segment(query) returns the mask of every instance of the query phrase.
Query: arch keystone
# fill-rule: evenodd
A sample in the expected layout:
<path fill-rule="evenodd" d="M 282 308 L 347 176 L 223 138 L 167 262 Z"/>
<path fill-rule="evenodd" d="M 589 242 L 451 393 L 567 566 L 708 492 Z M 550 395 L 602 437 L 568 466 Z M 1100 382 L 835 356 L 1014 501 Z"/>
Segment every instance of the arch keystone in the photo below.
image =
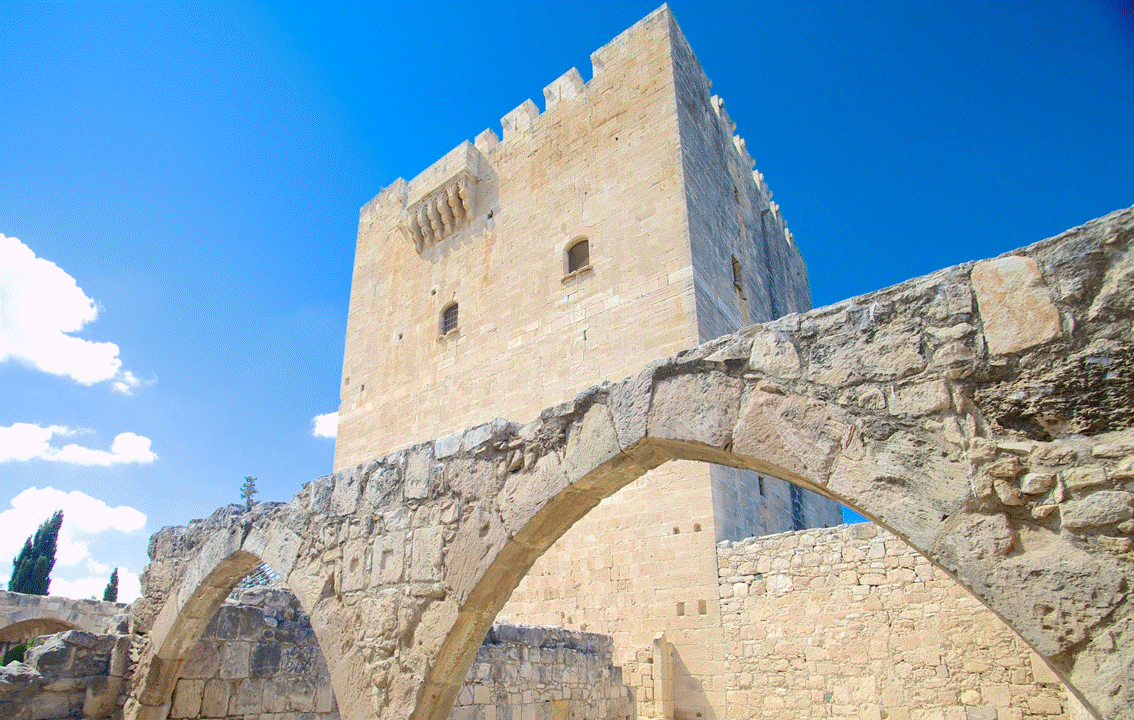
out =
<path fill-rule="evenodd" d="M 669 440 L 701 447 L 704 456 L 696 459 L 731 464 L 727 453 L 716 453 L 708 450 L 721 450 L 731 445 L 744 386 L 744 381 L 717 370 L 692 370 L 662 378 L 655 385 L 648 420 L 648 432 L 651 439 L 664 441 Z"/>

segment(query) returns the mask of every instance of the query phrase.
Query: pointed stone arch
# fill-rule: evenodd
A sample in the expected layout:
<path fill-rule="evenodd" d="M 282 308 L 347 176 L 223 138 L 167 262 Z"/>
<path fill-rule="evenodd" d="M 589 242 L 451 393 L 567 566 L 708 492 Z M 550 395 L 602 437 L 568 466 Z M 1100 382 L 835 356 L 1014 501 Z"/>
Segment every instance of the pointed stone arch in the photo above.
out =
<path fill-rule="evenodd" d="M 336 605 L 336 579 L 333 572 L 324 576 L 322 563 L 313 563 L 302 553 L 317 544 L 302 529 L 298 532 L 288 525 L 297 519 L 280 513 L 281 503 L 269 503 L 250 509 L 237 505 L 228 506 L 187 528 L 164 528 L 151 543 L 151 552 L 164 545 L 168 555 L 148 567 L 148 572 L 176 576 L 166 596 L 159 596 L 147 582 L 147 596 L 140 600 L 135 619 L 135 629 L 146 631 L 146 642 L 134 674 L 135 680 L 125 711 L 127 717 L 151 720 L 166 718 L 183 663 L 222 604 L 239 582 L 263 562 L 277 572 L 311 617 L 312 626 L 331 673 L 332 686 L 337 688 L 355 679 L 347 673 L 359 670 L 340 658 L 336 648 L 322 642 L 325 637 L 342 636 L 342 625 L 351 618 Z"/>
<path fill-rule="evenodd" d="M 170 542 L 154 551 L 146 586 L 152 627 L 128 717 L 163 717 L 163 694 L 199 618 L 239 571 L 264 559 L 284 577 L 308 610 L 325 654 L 343 718 L 443 720 L 491 621 L 536 558 L 598 502 L 646 471 L 674 459 L 713 462 L 774 475 L 844 503 L 896 534 L 977 597 L 1028 643 L 1098 717 L 1119 720 L 1134 703 L 1134 538 L 1134 210 L 1125 210 L 1001 258 L 955 267 L 840 304 L 756 326 L 653 364 L 635 377 L 591 389 L 522 426 L 501 419 L 406 449 L 308 484 L 287 504 L 222 510 L 192 528 L 163 531 Z"/>

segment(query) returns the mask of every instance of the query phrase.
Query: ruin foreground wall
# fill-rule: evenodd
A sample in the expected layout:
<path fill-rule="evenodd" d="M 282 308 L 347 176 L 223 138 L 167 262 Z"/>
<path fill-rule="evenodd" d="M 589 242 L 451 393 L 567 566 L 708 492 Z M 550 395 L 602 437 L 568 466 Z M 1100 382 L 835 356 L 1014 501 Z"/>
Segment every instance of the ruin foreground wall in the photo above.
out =
<path fill-rule="evenodd" d="M 1043 662 L 988 609 L 898 538 L 876 526 L 863 524 L 723 542 L 717 548 L 721 629 L 728 668 L 715 680 L 726 689 L 727 720 L 834 718 L 889 720 L 1015 720 L 1089 717 Z M 651 717 L 672 717 L 673 669 L 684 662 L 681 651 L 661 636 L 622 667 L 613 666 L 610 637 L 561 629 L 496 625 L 485 640 L 450 713 L 450 720 L 627 720 L 649 709 Z M 178 720 L 338 720 L 328 669 L 305 612 L 292 593 L 283 589 L 253 589 L 239 593 L 215 615 L 181 670 L 169 716 Z M 31 652 L 28 662 L 0 670 L 0 717 L 18 720 L 119 719 L 133 669 L 129 637 L 71 632 L 61 634 Z"/>

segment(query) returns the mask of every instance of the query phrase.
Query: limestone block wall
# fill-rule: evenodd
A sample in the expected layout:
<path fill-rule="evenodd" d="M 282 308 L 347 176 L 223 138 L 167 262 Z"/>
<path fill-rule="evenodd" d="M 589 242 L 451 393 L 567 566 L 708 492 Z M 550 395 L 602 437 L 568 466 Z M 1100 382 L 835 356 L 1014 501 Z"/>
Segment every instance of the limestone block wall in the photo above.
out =
<path fill-rule="evenodd" d="M 528 100 L 502 118 L 503 135 L 488 130 L 456 148 L 410 181 L 398 180 L 361 209 L 345 349 L 335 464 L 340 469 L 495 416 L 521 421 L 601 380 L 619 380 L 651 360 L 763 320 L 811 308 L 804 263 L 763 180 L 726 113 L 668 9 L 663 6 L 592 54 L 592 80 L 587 81 L 574 68 L 545 88 L 543 111 Z M 723 690 L 715 685 L 723 670 L 713 554 L 716 540 L 793 528 L 790 500 L 762 507 L 729 503 L 724 496 L 760 497 L 754 473 L 690 463 L 653 472 L 586 517 L 541 560 L 501 617 L 510 621 L 613 634 L 616 659 L 638 691 L 640 712 L 649 712 L 651 685 L 640 684 L 637 654 L 664 630 L 683 660 L 674 672 L 678 720 L 704 719 L 723 708 Z M 806 492 L 809 525 L 841 522 L 838 504 Z M 569 272 L 565 250 L 584 236 L 590 244 L 588 266 Z M 457 326 L 446 332 L 438 319 L 456 302 Z M 768 492 L 788 496 L 787 485 L 768 478 Z M 639 571 L 627 572 L 622 556 L 639 555 Z"/>
<path fill-rule="evenodd" d="M 727 717 L 731 720 L 821 718 L 912 720 L 1021 720 L 1025 718 L 1078 718 L 1087 716 L 1045 664 L 987 608 L 903 541 L 875 525 L 861 524 L 755 538 L 718 545 L 719 584 L 728 662 Z"/>
<path fill-rule="evenodd" d="M 633 482 L 604 501 L 564 535 L 533 566 L 498 616 L 502 621 L 561 626 L 575 630 L 607 634 L 614 638 L 614 662 L 623 669 L 625 682 L 635 689 L 638 717 L 656 717 L 652 663 L 646 657 L 655 636 L 664 631 L 683 659 L 674 672 L 675 700 L 691 719 L 723 701 L 723 688 L 716 685 L 725 668 L 716 589 L 714 516 L 709 464 L 673 461 Z"/>
<path fill-rule="evenodd" d="M 611 663 L 613 644 L 609 636 L 568 631 L 561 628 L 530 627 L 496 624 L 485 639 L 450 715 L 450 720 L 617 720 L 629 720 L 634 716 L 630 691 L 622 682 L 622 670 Z"/>
<path fill-rule="evenodd" d="M 76 630 L 56 634 L 42 644 L 29 649 L 23 663 L 12 663 L 0 670 L 0 717 L 9 720 L 53 720 L 67 718 L 110 718 L 119 712 L 125 700 L 129 681 L 131 640 L 130 636 L 113 634 L 97 635 Z"/>
<path fill-rule="evenodd" d="M 59 596 L 46 596 L 0 591 L 0 650 L 7 650 L 11 645 L 43 635 L 48 635 L 71 629 L 76 629 L 91 633 L 126 632 L 121 622 L 129 605 L 122 603 L 104 602 L 91 599 L 75 599 Z"/>
<path fill-rule="evenodd" d="M 285 713 L 301 713 L 310 720 L 332 720 L 338 716 L 327 666 L 308 617 L 293 594 L 285 589 L 256 588 L 241 592 L 219 609 L 184 664 L 173 696 L 170 718 L 241 718 L 249 720 Z"/>
<path fill-rule="evenodd" d="M 339 717 L 327 666 L 308 617 L 294 595 L 284 587 L 248 589 L 234 594 L 211 621 L 183 667 L 173 697 L 170 718 L 200 720 L 335 720 Z M 450 716 L 454 720 L 624 720 L 632 716 L 631 691 L 622 683 L 621 670 L 612 664 L 612 640 L 607 636 L 550 628 L 495 625 L 484 641 Z"/>
<path fill-rule="evenodd" d="M 546 88 L 543 112 L 529 99 L 503 117 L 501 135 L 487 129 L 409 181 L 399 179 L 361 209 L 345 346 L 335 469 L 349 467 L 406 446 L 500 416 L 522 422 L 603 379 L 619 380 L 645 363 L 698 343 L 694 289 L 681 177 L 668 10 L 663 7 L 592 54 L 593 78 L 585 84 L 574 68 Z M 437 210 L 423 199 L 466 177 L 468 208 L 446 202 Z M 585 236 L 589 241 L 589 265 L 569 273 L 566 261 L 567 246 Z M 429 242 L 415 242 L 421 210 L 439 226 Z M 443 333 L 439 317 L 453 303 L 457 303 L 457 327 Z"/>
<path fill-rule="evenodd" d="M 335 720 L 339 717 L 327 666 L 306 613 L 290 590 L 279 586 L 236 591 L 215 615 L 182 667 L 170 708 L 169 718 L 201 720 Z M 608 636 L 551 628 L 496 624 L 486 637 L 449 717 L 453 720 L 629 720 L 634 716 L 632 692 L 622 681 L 622 670 L 612 664 L 612 639 Z M 26 661 L 0 669 L 0 718 L 7 720 L 67 720 L 80 717 L 96 720 L 119 718 L 132 672 L 131 636 L 66 631 L 29 650 Z"/>

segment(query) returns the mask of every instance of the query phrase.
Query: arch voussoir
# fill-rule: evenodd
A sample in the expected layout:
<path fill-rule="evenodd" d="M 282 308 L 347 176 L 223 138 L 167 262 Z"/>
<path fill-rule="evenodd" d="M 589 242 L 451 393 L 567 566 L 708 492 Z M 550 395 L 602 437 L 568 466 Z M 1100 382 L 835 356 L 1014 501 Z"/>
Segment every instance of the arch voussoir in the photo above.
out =
<path fill-rule="evenodd" d="M 287 506 L 221 511 L 202 526 L 159 533 L 140 613 L 155 645 L 141 674 L 134 705 L 158 717 L 185 638 L 247 565 L 257 558 L 277 564 L 310 613 L 324 649 L 343 720 L 443 720 L 491 621 L 535 560 L 581 516 L 632 480 L 672 459 L 714 462 L 771 474 L 841 501 L 888 528 L 958 580 L 1032 646 L 1101 719 L 1120 720 L 1134 704 L 1134 353 L 1131 336 L 1134 319 L 1134 210 L 1126 210 L 1001 258 L 958 266 L 842 303 L 756 326 L 658 362 L 622 382 L 594 388 L 522 425 L 497 419 L 309 483 Z"/>

